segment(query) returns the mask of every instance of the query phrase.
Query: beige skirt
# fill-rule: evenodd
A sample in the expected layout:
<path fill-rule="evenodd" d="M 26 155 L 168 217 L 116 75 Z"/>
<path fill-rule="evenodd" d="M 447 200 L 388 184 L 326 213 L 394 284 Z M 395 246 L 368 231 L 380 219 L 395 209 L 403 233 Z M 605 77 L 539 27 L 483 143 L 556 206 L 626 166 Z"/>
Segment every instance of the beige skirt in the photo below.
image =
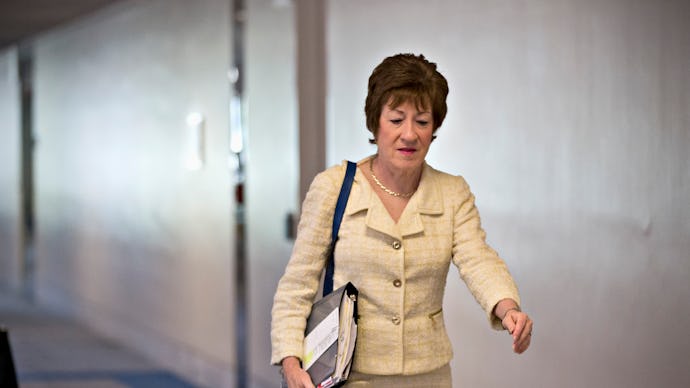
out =
<path fill-rule="evenodd" d="M 415 388 L 423 387 L 428 388 L 452 388 L 451 375 L 451 370 L 448 363 L 444 366 L 431 372 L 414 375 L 393 375 L 389 376 L 381 375 L 371 375 L 359 373 L 353 371 L 350 375 L 348 380 L 344 386 L 350 388 L 366 387 Z"/>

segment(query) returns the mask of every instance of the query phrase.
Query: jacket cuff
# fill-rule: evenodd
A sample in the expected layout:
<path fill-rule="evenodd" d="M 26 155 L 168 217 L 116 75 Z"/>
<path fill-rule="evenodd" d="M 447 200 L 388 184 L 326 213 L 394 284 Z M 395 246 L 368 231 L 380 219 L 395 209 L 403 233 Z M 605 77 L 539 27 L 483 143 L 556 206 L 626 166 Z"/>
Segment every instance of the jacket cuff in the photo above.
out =
<path fill-rule="evenodd" d="M 521 305 L 519 295 L 510 293 L 506 294 L 498 294 L 487 300 L 487 307 L 486 311 L 488 320 L 490 325 L 492 329 L 500 331 L 505 329 L 503 328 L 502 321 L 494 314 L 494 310 L 497 305 L 501 300 L 506 299 L 511 299 L 516 302 L 519 309 Z"/>

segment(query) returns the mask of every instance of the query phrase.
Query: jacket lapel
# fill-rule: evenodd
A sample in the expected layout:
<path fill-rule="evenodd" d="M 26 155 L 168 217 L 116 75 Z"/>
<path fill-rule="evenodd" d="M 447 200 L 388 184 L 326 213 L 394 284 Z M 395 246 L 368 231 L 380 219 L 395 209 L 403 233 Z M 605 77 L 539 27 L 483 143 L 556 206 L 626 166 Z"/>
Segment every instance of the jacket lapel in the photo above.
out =
<path fill-rule="evenodd" d="M 440 188 L 435 177 L 435 171 L 425 163 L 424 166 L 419 186 L 415 194 L 411 197 L 398 222 L 398 226 L 402 237 L 424 232 L 424 224 L 422 220 L 422 215 L 439 215 L 443 213 L 443 203 Z"/>
<path fill-rule="evenodd" d="M 393 220 L 381 201 L 374 192 L 366 179 L 358 169 L 346 213 L 351 215 L 367 209 L 366 222 L 367 227 L 395 238 L 399 238 L 424 232 L 424 224 L 422 220 L 422 215 L 438 215 L 443 213 L 443 205 L 442 196 L 434 175 L 435 171 L 425 163 L 417 192 L 411 197 L 397 224 Z"/>

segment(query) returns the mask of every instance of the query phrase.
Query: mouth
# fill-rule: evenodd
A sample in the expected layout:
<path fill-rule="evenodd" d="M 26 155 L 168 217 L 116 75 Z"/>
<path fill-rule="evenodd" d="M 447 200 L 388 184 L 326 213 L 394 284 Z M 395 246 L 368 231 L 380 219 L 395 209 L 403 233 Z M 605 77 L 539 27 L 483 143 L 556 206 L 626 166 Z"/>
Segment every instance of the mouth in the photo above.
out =
<path fill-rule="evenodd" d="M 406 148 L 399 148 L 398 151 L 407 156 L 414 154 L 416 151 L 416 149 L 414 148 L 404 147 Z"/>

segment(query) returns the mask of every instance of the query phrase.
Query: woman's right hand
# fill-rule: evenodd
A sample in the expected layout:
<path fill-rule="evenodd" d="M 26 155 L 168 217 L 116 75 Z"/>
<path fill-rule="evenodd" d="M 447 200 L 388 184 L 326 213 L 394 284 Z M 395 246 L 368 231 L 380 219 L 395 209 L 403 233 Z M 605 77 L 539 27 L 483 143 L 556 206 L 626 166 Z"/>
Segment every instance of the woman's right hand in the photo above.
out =
<path fill-rule="evenodd" d="M 284 376 L 289 388 L 315 388 L 308 373 L 303 369 L 301 368 L 300 361 L 297 357 L 292 356 L 288 356 L 281 361 Z"/>

